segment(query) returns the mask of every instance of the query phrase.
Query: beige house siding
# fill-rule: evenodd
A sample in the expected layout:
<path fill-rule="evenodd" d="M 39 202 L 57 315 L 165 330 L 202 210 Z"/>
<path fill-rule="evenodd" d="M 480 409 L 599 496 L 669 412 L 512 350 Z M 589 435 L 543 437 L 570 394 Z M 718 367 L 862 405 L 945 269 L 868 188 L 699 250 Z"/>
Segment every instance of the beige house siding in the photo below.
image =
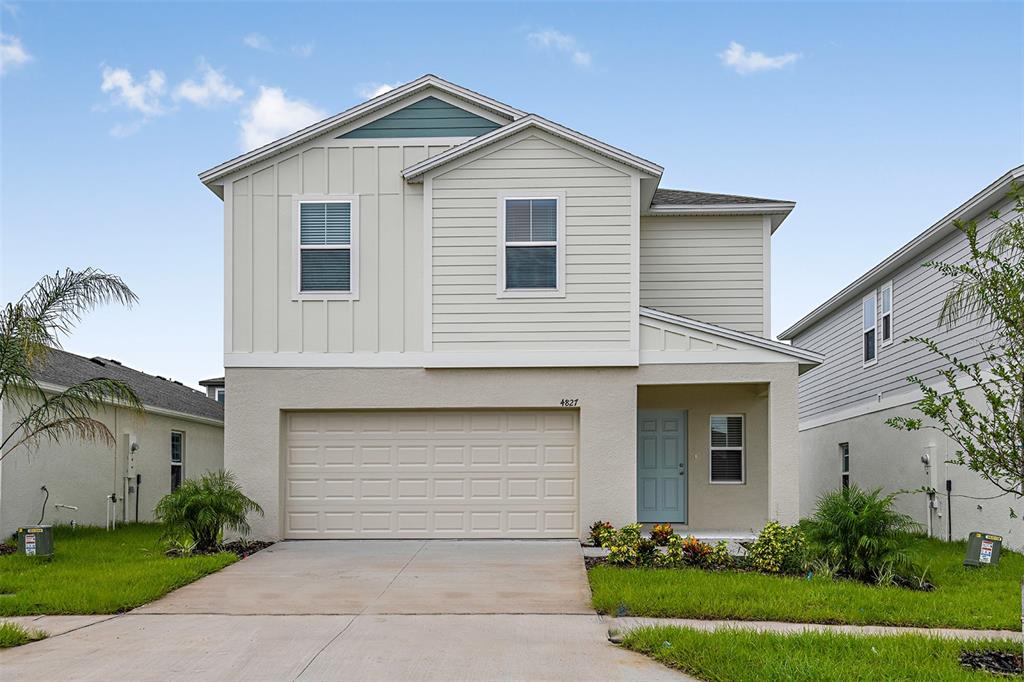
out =
<path fill-rule="evenodd" d="M 282 453 L 285 446 L 284 421 L 291 410 L 557 409 L 564 397 L 579 399 L 579 494 L 581 535 L 594 520 L 606 519 L 618 526 L 636 519 L 636 427 L 638 399 L 641 407 L 670 406 L 692 410 L 690 453 L 693 470 L 688 530 L 748 531 L 770 517 L 789 523 L 797 521 L 799 480 L 796 417 L 796 362 L 790 363 L 643 365 L 639 367 L 429 370 L 410 368 L 267 369 L 227 368 L 233 398 L 226 403 L 226 467 L 236 472 L 247 493 L 263 505 L 267 516 L 253 520 L 256 536 L 280 537 L 282 532 Z M 707 484 L 704 415 L 720 411 L 748 414 L 749 484 L 732 487 Z"/>
<path fill-rule="evenodd" d="M 103 526 L 106 519 L 106 495 L 117 492 L 117 521 L 135 520 L 135 494 L 129 494 L 122 503 L 126 448 L 121 434 L 132 433 L 140 446 L 136 454 L 136 472 L 142 475 L 139 502 L 139 521 L 151 521 L 156 502 L 170 491 L 170 436 L 172 429 L 185 433 L 184 476 L 195 479 L 208 471 L 224 468 L 224 426 L 183 418 L 151 413 L 141 415 L 119 408 L 108 408 L 94 414 L 119 438 L 116 446 L 72 440 L 57 444 L 44 442 L 38 449 L 18 448 L 2 459 L 0 475 L 0 534 L 5 536 L 15 531 L 19 525 L 38 522 L 44 497 L 40 487 L 45 485 L 50 493 L 44 522 L 54 524 L 75 522 L 81 524 Z M 9 434 L 18 414 L 9 402 L 3 405 L 3 432 Z M 77 511 L 55 510 L 56 503 L 80 507 Z"/>
<path fill-rule="evenodd" d="M 633 340 L 631 216 L 637 211 L 632 198 L 633 176 L 610 161 L 606 162 L 540 131 L 527 131 L 497 149 L 487 151 L 431 179 L 433 233 L 432 258 L 432 351 L 557 350 L 628 350 Z M 497 298 L 498 274 L 498 208 L 500 195 L 543 196 L 554 192 L 565 193 L 565 297 L 555 298 Z"/>
<path fill-rule="evenodd" d="M 417 352 L 423 349 L 423 186 L 403 182 L 400 171 L 405 167 L 448 149 L 452 145 L 400 140 L 337 140 L 334 133 L 297 152 L 287 153 L 233 180 L 226 189 L 225 218 L 230 228 L 228 353 L 269 352 Z M 293 257 L 293 197 L 305 194 L 355 194 L 359 196 L 359 300 L 293 300 L 295 275 Z"/>
<path fill-rule="evenodd" d="M 768 233 L 763 216 L 643 216 L 640 222 L 640 305 L 761 336 L 767 336 L 766 266 Z"/>

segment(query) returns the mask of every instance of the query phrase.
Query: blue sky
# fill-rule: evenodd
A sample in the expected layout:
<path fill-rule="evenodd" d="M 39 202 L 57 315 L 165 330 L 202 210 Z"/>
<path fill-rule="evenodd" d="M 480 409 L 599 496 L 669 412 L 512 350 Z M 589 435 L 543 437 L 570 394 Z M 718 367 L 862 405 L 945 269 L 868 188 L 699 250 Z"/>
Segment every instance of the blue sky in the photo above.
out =
<path fill-rule="evenodd" d="M 773 246 L 773 327 L 779 332 L 1007 169 L 1024 161 L 1024 5 L 1018 3 L 492 4 L 415 4 L 5 3 L 0 18 L 3 64 L 0 79 L 0 205 L 3 300 L 17 296 L 41 275 L 63 267 L 97 266 L 123 276 L 142 298 L 134 310 L 107 309 L 90 316 L 65 346 L 76 353 L 114 357 L 131 366 L 192 383 L 222 372 L 222 246 L 220 201 L 197 181 L 195 173 L 237 154 L 245 146 L 355 105 L 374 90 L 430 72 L 609 142 L 666 166 L 663 186 L 795 200 L 798 207 L 775 236 Z"/>

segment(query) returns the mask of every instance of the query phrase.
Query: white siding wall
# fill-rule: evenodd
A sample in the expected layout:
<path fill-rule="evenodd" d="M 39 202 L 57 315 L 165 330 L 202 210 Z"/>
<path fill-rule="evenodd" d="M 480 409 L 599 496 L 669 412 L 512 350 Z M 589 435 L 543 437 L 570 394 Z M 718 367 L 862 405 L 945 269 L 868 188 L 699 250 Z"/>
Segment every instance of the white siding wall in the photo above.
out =
<path fill-rule="evenodd" d="M 432 249 L 432 351 L 557 350 L 629 350 L 633 323 L 631 260 L 632 203 L 631 187 L 634 180 L 629 174 L 542 133 L 531 132 L 437 176 L 432 181 L 433 240 Z M 510 191 L 522 191 L 524 197 L 558 191 L 566 195 L 566 294 L 564 298 L 497 299 L 498 195 Z"/>
<path fill-rule="evenodd" d="M 426 145 L 423 141 L 383 140 L 337 140 L 330 137 L 294 153 L 287 153 L 233 181 L 225 207 L 231 224 L 230 265 L 231 289 L 231 325 L 228 352 L 397 352 L 422 350 L 423 342 L 423 232 L 422 185 L 406 184 L 400 175 L 403 168 L 448 149 L 449 145 Z M 359 260 L 360 266 L 359 299 L 355 301 L 293 301 L 293 194 L 359 194 Z"/>
<path fill-rule="evenodd" d="M 762 216 L 693 217 L 678 216 L 646 216 L 640 222 L 640 305 L 761 336 L 766 336 L 765 264 L 766 253 L 764 220 Z"/>
<path fill-rule="evenodd" d="M 969 362 L 977 360 L 982 352 L 978 342 L 988 338 L 988 328 L 968 320 L 952 328 L 940 327 L 938 321 L 943 301 L 949 289 L 949 281 L 933 269 L 922 267 L 927 261 L 961 262 L 968 257 L 967 238 L 957 230 L 890 276 L 893 282 L 893 345 L 878 347 L 876 365 L 863 368 L 862 347 L 862 297 L 883 287 L 890 277 L 879 279 L 857 296 L 794 338 L 793 345 L 825 355 L 824 363 L 800 377 L 800 420 L 827 418 L 827 414 L 848 408 L 865 407 L 889 394 L 911 390 L 906 377 L 916 375 L 929 380 L 935 376 L 935 370 L 946 364 L 918 343 L 901 343 L 907 337 L 923 335 L 935 339 L 943 349 Z M 985 244 L 993 232 L 997 222 L 986 218 L 979 221 L 980 241 Z M 1000 207 L 1002 215 L 1009 216 L 1012 208 L 1010 203 Z M 879 300 L 876 310 L 880 313 L 880 294 L 876 293 Z"/>

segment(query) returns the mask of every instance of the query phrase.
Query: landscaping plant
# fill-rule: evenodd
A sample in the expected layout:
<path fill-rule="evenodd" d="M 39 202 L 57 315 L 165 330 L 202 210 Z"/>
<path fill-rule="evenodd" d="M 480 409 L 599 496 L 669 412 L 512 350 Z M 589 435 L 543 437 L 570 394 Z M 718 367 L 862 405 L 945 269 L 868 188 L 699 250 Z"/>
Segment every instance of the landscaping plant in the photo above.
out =
<path fill-rule="evenodd" d="M 748 546 L 747 558 L 751 566 L 757 570 L 772 573 L 801 573 L 806 563 L 805 541 L 799 526 L 787 527 L 775 521 L 770 521 L 762 530 L 754 542 Z"/>
<path fill-rule="evenodd" d="M 165 538 L 169 541 L 180 541 L 183 535 L 192 539 L 196 552 L 209 552 L 217 547 L 224 527 L 228 528 L 244 536 L 251 532 L 247 517 L 250 512 L 263 516 L 263 508 L 244 494 L 231 473 L 226 471 L 208 472 L 199 479 L 185 479 L 178 489 L 163 497 L 154 510 L 157 519 L 163 523 L 165 528 Z"/>
<path fill-rule="evenodd" d="M 908 516 L 895 510 L 893 504 L 894 494 L 883 495 L 880 488 L 869 492 L 853 485 L 825 493 L 818 499 L 814 515 L 803 524 L 814 554 L 834 568 L 836 573 L 867 582 L 892 582 L 895 576 L 910 577 L 915 569 L 909 551 L 913 533 L 920 527 Z"/>
<path fill-rule="evenodd" d="M 590 532 L 589 537 L 593 546 L 598 547 L 603 547 L 607 546 L 608 541 L 612 538 L 615 532 L 614 526 L 610 522 L 604 521 L 596 521 L 590 527 Z"/>
<path fill-rule="evenodd" d="M 110 378 L 90 378 L 57 392 L 46 392 L 32 377 L 53 348 L 61 348 L 61 336 L 66 336 L 87 312 L 100 305 L 115 302 L 130 306 L 138 299 L 119 277 L 90 268 L 79 271 L 67 270 L 42 278 L 26 293 L 0 310 L 0 400 L 13 407 L 9 431 L 0 432 L 0 461 L 20 446 L 34 447 L 43 441 L 59 442 L 75 438 L 113 446 L 116 438 L 107 425 L 93 416 L 96 410 L 111 403 L 137 410 L 141 408 L 139 398 L 127 384 Z"/>
<path fill-rule="evenodd" d="M 651 532 L 651 539 L 659 546 L 665 546 L 668 544 L 669 538 L 674 535 L 673 527 L 668 523 L 654 525 Z"/>

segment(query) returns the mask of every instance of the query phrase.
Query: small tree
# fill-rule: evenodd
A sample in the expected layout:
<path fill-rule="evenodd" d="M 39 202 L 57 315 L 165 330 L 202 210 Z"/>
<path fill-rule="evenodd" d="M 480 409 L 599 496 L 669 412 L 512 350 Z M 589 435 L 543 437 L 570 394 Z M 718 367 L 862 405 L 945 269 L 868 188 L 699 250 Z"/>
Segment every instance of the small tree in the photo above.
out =
<path fill-rule="evenodd" d="M 1014 182 L 1009 196 L 1015 200 L 1015 216 L 1004 220 L 996 211 L 989 215 L 1001 224 L 985 246 L 980 243 L 976 221 L 954 223 L 967 237 L 969 256 L 963 263 L 927 262 L 925 266 L 936 270 L 954 284 L 943 305 L 938 323 L 949 328 L 962 321 L 984 324 L 991 329 L 991 338 L 981 344 L 982 356 L 977 362 L 967 362 L 940 347 L 935 340 L 922 336 L 911 337 L 903 341 L 921 344 L 945 361 L 946 367 L 938 371 L 940 380 L 935 386 L 916 376 L 908 377 L 908 381 L 918 386 L 924 396 L 914 407 L 924 418 L 899 416 L 886 421 L 891 426 L 908 432 L 928 428 L 938 430 L 955 443 L 957 448 L 950 462 L 970 469 L 1002 491 L 1019 499 L 1024 495 L 1024 257 L 1024 190 Z M 981 400 L 973 403 L 966 392 L 974 386 L 980 388 Z"/>
<path fill-rule="evenodd" d="M 104 423 L 92 417 L 96 409 L 112 404 L 139 410 L 141 403 L 133 390 L 123 382 L 105 378 L 89 379 L 58 392 L 46 392 L 34 378 L 35 371 L 53 348 L 59 348 L 61 336 L 68 335 L 85 313 L 102 304 L 117 302 L 130 306 L 138 299 L 119 277 L 92 268 L 79 271 L 67 270 L 41 279 L 17 301 L 8 303 L 0 312 L 0 401 L 7 400 L 19 413 L 9 433 L 0 433 L 0 460 L 22 445 L 32 447 L 44 440 L 59 442 L 67 438 L 76 438 L 114 445 L 115 437 Z"/>
<path fill-rule="evenodd" d="M 227 527 L 244 536 L 251 532 L 247 517 L 249 513 L 264 514 L 260 505 L 245 495 L 231 473 L 226 471 L 208 472 L 199 479 L 187 479 L 175 490 L 161 499 L 155 509 L 155 517 L 165 525 L 165 539 L 174 540 L 186 535 L 192 539 L 198 551 L 210 551 L 218 546 L 223 529 Z"/>

